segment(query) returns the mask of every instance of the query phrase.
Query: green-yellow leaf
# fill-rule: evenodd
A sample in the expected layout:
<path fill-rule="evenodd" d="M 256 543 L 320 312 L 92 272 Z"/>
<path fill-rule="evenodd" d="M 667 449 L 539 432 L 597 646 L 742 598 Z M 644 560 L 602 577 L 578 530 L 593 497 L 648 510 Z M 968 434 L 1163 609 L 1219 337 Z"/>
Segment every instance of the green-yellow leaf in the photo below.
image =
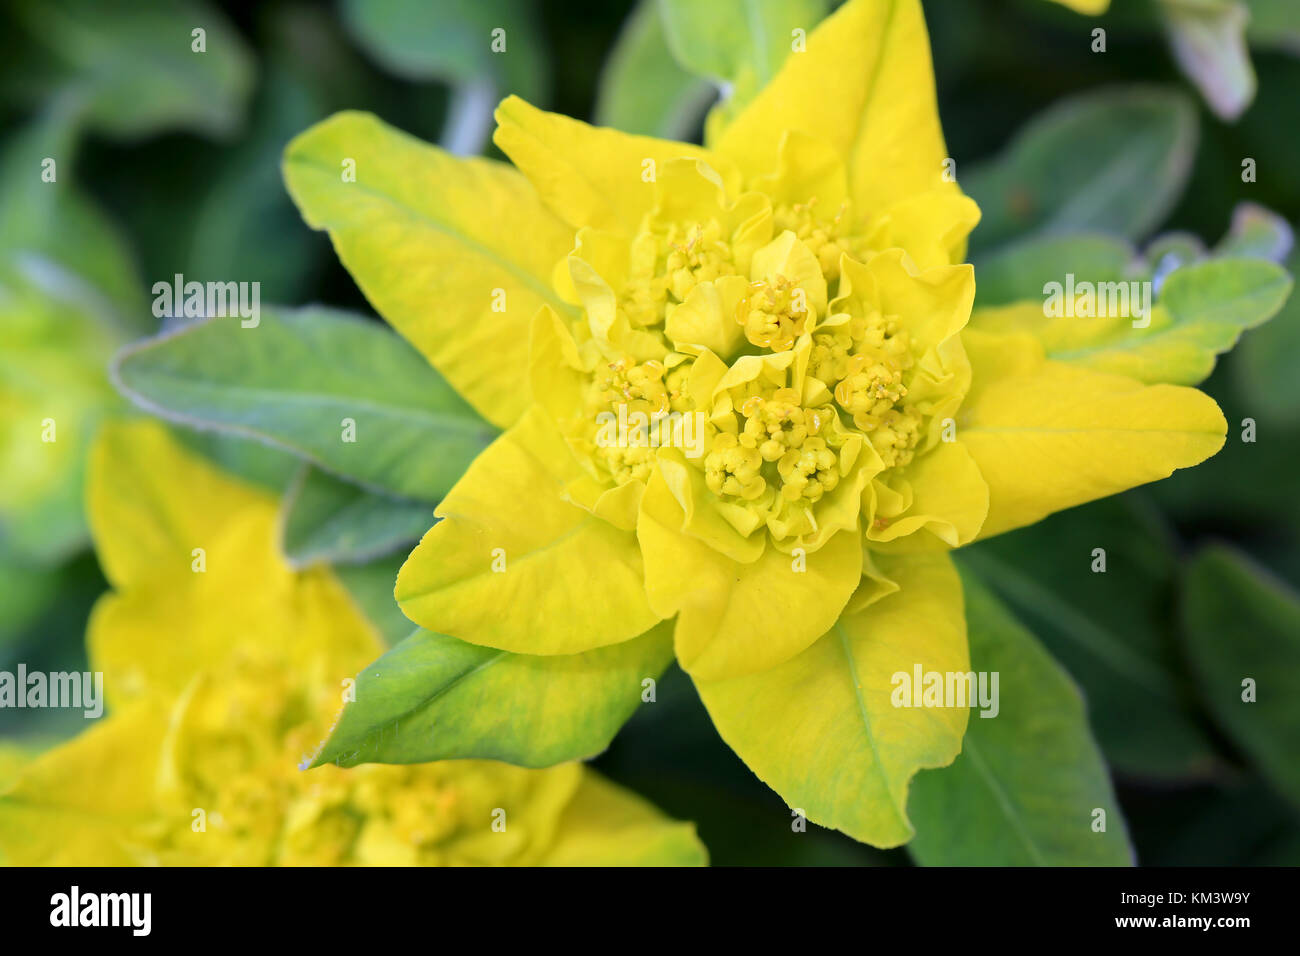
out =
<path fill-rule="evenodd" d="M 1256 327 L 1276 314 L 1290 293 L 1292 281 L 1285 269 L 1266 260 L 1229 258 L 1207 261 L 1175 270 L 1166 280 L 1148 318 L 1141 317 L 1141 307 L 1134 304 L 1144 295 L 1139 282 L 1116 281 L 1095 286 L 1096 317 L 1064 314 L 1045 317 L 1043 302 L 1025 302 L 1001 308 L 979 310 L 973 315 L 970 328 L 993 332 L 1028 332 L 1042 342 L 1048 358 L 1145 382 L 1196 385 L 1212 372 L 1218 355 L 1231 349 L 1244 330 Z"/>
<path fill-rule="evenodd" d="M 961 672 L 969 671 L 960 579 L 945 552 L 923 555 L 875 558 L 882 571 L 901 587 L 858 613 L 844 615 L 828 634 L 786 664 L 753 675 L 717 681 L 694 682 L 721 736 L 763 781 L 812 822 L 842 830 L 854 838 L 881 847 L 897 846 L 914 836 L 906 810 L 909 781 L 918 770 L 948 765 L 958 753 L 969 713 L 966 708 L 895 706 L 893 697 L 902 686 L 895 674 Z"/>
<path fill-rule="evenodd" d="M 908 808 L 918 832 L 908 849 L 921 864 L 978 866 L 1129 865 L 1134 860 L 1124 821 L 1104 761 L 1090 733 L 1083 699 L 1067 673 L 973 575 L 963 574 L 972 670 L 977 675 L 998 674 L 996 710 L 982 705 L 971 717 L 958 759 L 949 767 L 920 774 L 914 782 Z"/>
<path fill-rule="evenodd" d="M 455 758 L 495 759 L 526 767 L 545 767 L 568 760 L 586 758 L 601 752 L 641 702 L 645 679 L 657 679 L 672 659 L 671 625 L 664 623 L 627 642 L 572 655 L 530 656 L 470 644 L 421 629 L 362 671 L 357 680 L 356 700 L 348 705 L 315 762 L 352 766 L 366 762 L 413 763 Z"/>
<path fill-rule="evenodd" d="M 396 130 L 369 114 L 343 111 L 309 129 L 287 145 L 283 167 L 287 188 L 310 226 L 329 231 L 340 258 L 376 310 L 426 357 L 485 418 L 502 428 L 515 422 L 528 403 L 527 372 L 530 321 L 545 303 L 562 312 L 570 310 L 551 289 L 553 267 L 570 251 L 574 233 L 545 209 L 532 186 L 511 166 L 490 160 L 458 158 Z"/>

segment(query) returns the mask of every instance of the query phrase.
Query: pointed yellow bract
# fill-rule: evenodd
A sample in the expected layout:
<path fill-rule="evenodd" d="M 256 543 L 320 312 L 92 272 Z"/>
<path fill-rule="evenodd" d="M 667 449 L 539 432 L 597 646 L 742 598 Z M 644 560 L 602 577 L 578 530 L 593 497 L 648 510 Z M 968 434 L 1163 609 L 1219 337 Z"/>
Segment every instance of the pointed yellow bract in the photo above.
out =
<path fill-rule="evenodd" d="M 108 426 L 93 449 L 88 497 L 94 538 L 115 591 L 99 601 L 88 634 L 93 669 L 102 671 L 113 715 L 20 769 L 0 796 L 0 853 L 12 864 L 187 865 L 700 864 L 706 859 L 690 825 L 666 822 L 655 810 L 572 763 L 537 772 L 489 762 L 457 761 L 413 767 L 368 765 L 348 771 L 329 765 L 305 773 L 299 768 L 328 733 L 352 677 L 383 648 L 332 572 L 322 567 L 295 573 L 277 551 L 277 501 L 185 451 L 159 423 L 139 422 Z"/>
<path fill-rule="evenodd" d="M 721 736 L 761 778 L 816 824 L 840 829 L 859 840 L 883 847 L 900 845 L 914 833 L 906 813 L 908 782 L 919 769 L 947 766 L 958 754 L 970 706 L 925 706 L 899 705 L 897 674 L 965 674 L 970 670 L 961 583 L 947 553 L 882 558 L 882 568 L 899 587 L 860 610 L 843 615 L 823 637 L 782 665 L 753 675 L 714 681 L 695 678 L 695 684 Z"/>
<path fill-rule="evenodd" d="M 1228 424 L 1214 401 L 1195 389 L 1169 385 L 1146 385 L 1126 377 L 1045 359 L 1041 342 L 1026 333 L 996 334 L 969 330 L 963 335 L 974 369 L 974 387 L 960 415 L 959 428 L 990 489 L 989 514 L 980 533 L 985 537 L 1038 521 L 1048 514 L 1169 476 L 1175 469 L 1193 466 L 1215 454 L 1224 444 Z"/>

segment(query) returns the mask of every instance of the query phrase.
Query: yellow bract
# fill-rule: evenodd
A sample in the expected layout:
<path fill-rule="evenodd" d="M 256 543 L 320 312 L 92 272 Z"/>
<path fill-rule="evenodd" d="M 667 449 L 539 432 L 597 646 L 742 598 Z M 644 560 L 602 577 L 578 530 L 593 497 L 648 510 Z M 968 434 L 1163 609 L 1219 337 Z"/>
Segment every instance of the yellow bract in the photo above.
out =
<path fill-rule="evenodd" d="M 690 825 L 668 824 L 650 807 L 572 763 L 537 772 L 489 762 L 460 761 L 412 766 L 299 769 L 325 737 L 351 677 L 383 648 L 337 580 L 324 567 L 295 573 L 276 550 L 277 502 L 183 450 L 159 424 L 139 423 L 107 426 L 93 450 L 89 496 L 91 523 L 101 560 L 115 590 L 96 605 L 89 633 L 92 667 L 103 671 L 113 715 L 82 735 L 25 765 L 0 798 L 0 847 L 7 861 L 20 864 L 311 865 L 362 864 L 398 865 L 704 862 Z"/>

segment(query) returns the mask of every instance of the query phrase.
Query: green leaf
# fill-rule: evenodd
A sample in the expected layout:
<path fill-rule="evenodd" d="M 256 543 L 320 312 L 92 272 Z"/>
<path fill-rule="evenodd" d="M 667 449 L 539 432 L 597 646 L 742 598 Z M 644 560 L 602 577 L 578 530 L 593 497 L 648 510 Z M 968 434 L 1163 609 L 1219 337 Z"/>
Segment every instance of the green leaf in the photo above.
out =
<path fill-rule="evenodd" d="M 1174 642 L 1168 630 L 1168 607 L 1174 599 L 1177 558 L 1168 530 L 1140 495 L 1129 494 L 1055 514 L 1036 524 L 961 550 L 962 562 L 1003 599 L 1079 683 L 1091 704 L 1091 724 L 1111 764 L 1122 773 L 1150 780 L 1207 776 L 1217 763 L 1212 747 L 1193 713 L 1190 691 L 1179 674 Z M 1105 550 L 1106 571 L 1093 572 L 1097 548 Z"/>
<path fill-rule="evenodd" d="M 62 562 L 86 543 L 82 488 L 86 449 L 104 415 L 121 404 L 103 371 L 122 335 L 106 318 L 113 311 L 104 298 L 82 278 L 35 254 L 0 255 L 0 436 L 0 551 L 22 562 L 48 565 Z"/>
<path fill-rule="evenodd" d="M 1055 236 L 1040 236 L 1016 241 L 977 258 L 976 265 L 978 274 L 977 307 L 993 307 L 1025 300 L 1042 300 L 1046 283 L 1062 282 L 1067 272 L 1074 275 L 1076 283 L 1154 280 L 1157 291 L 1174 271 L 1213 258 L 1259 258 L 1282 263 L 1293 246 L 1293 233 L 1285 220 L 1265 207 L 1245 201 L 1235 208 L 1229 229 L 1210 253 L 1198 236 L 1182 232 L 1164 233 L 1152 240 L 1139 254 L 1131 242 L 1112 236 L 1077 233 Z"/>
<path fill-rule="evenodd" d="M 451 487 L 494 432 L 410 346 L 383 326 L 323 307 L 299 310 L 262 309 L 258 326 L 244 328 L 239 317 L 211 318 L 122 349 L 110 369 L 120 391 L 142 406 L 181 424 L 221 430 L 266 441 L 369 488 L 426 501 L 436 501 Z"/>
<path fill-rule="evenodd" d="M 1102 90 L 1065 100 L 1038 116 L 1019 132 L 1004 154 L 959 176 L 964 190 L 980 204 L 984 217 L 972 236 L 972 246 L 979 250 L 1029 233 L 1102 232 L 1137 240 L 1151 231 L 1170 211 L 1186 184 L 1196 146 L 1197 121 L 1194 107 L 1182 93 L 1155 88 L 1134 86 Z"/>
<path fill-rule="evenodd" d="M 128 244 L 108 217 L 73 185 L 76 121 L 75 109 L 66 99 L 54 103 L 46 113 L 10 138 L 0 156 L 0 250 L 25 256 L 36 255 L 61 267 L 72 280 L 62 285 L 78 285 L 97 300 L 90 303 L 105 323 L 122 330 L 144 331 L 137 315 L 144 315 L 138 279 Z M 46 182 L 47 170 L 55 179 Z"/>
<path fill-rule="evenodd" d="M 641 0 L 626 22 L 615 46 L 609 55 L 600 80 L 594 118 L 597 125 L 614 127 L 625 132 L 674 140 L 685 140 L 691 137 L 700 123 L 704 110 L 717 93 L 711 84 L 679 66 L 669 50 L 656 0 Z"/>
<path fill-rule="evenodd" d="M 318 266 L 318 247 L 301 227 L 300 217 L 283 187 L 278 167 L 283 148 L 294 134 L 323 111 L 317 97 L 295 73 L 274 60 L 269 64 L 250 119 L 249 129 L 238 146 L 223 158 L 208 190 L 190 208 L 191 237 L 182 272 L 189 277 L 230 278 L 261 282 L 261 296 L 270 301 L 291 301 L 303 297 L 314 267 Z"/>
<path fill-rule="evenodd" d="M 972 318 L 972 326 L 991 331 L 1023 331 L 1038 337 L 1049 358 L 1130 377 L 1146 383 L 1199 384 L 1213 371 L 1218 355 L 1231 349 L 1244 330 L 1258 326 L 1276 314 L 1289 295 L 1293 282 L 1283 267 L 1262 259 L 1214 259 L 1176 269 L 1164 280 L 1155 306 L 1145 300 L 1153 284 L 1123 281 L 1091 289 L 1096 316 L 1074 317 L 1065 312 L 1045 317 L 1046 303 L 1028 302 L 981 312 Z M 1082 278 L 1066 276 L 1066 283 L 1057 282 L 1058 305 L 1069 308 L 1072 288 L 1077 296 Z M 1138 319 L 1149 305 L 1149 314 Z"/>
<path fill-rule="evenodd" d="M 1300 297 L 1293 293 L 1274 319 L 1246 336 L 1234 354 L 1235 360 L 1232 371 L 1251 415 L 1286 425 L 1300 425 Z M 1293 274 L 1300 269 L 1300 252 L 1296 252 L 1286 264 Z"/>
<path fill-rule="evenodd" d="M 1172 321 L 1160 324 L 1154 315 L 1149 329 L 1134 330 L 1108 348 L 1093 354 L 1085 364 L 1125 371 L 1145 381 L 1191 385 L 1201 383 L 1213 370 L 1217 355 L 1232 349 L 1243 331 L 1259 326 L 1277 314 L 1291 292 L 1293 282 L 1285 269 L 1262 259 L 1218 259 L 1178 269 L 1169 276 L 1160 290 L 1159 305 Z"/>
<path fill-rule="evenodd" d="M 453 758 L 495 759 L 526 767 L 543 767 L 569 760 L 590 757 L 604 748 L 641 703 L 643 680 L 658 678 L 673 658 L 670 621 L 629 641 L 574 655 L 540 656 L 514 654 L 419 630 L 361 672 L 357 680 L 355 701 L 349 704 L 313 764 L 414 763 Z"/>
<path fill-rule="evenodd" d="M 1300 8 L 1291 0 L 1243 0 L 1251 15 L 1247 27 L 1247 36 L 1252 46 L 1283 49 L 1294 54 L 1300 51 Z"/>
<path fill-rule="evenodd" d="M 1185 574 L 1180 606 L 1186 650 L 1203 699 L 1215 722 L 1281 795 L 1300 808 L 1300 632 L 1300 597 L 1264 570 L 1226 547 L 1207 547 L 1191 562 Z"/>
<path fill-rule="evenodd" d="M 299 475 L 286 494 L 282 508 L 282 548 L 292 566 L 302 568 L 321 563 L 360 564 L 390 553 L 416 540 L 435 523 L 432 504 L 401 499 L 370 492 L 356 484 L 338 479 L 310 465 L 303 465 Z"/>
<path fill-rule="evenodd" d="M 44 3 L 12 5 L 34 43 L 47 48 L 64 70 L 64 88 L 80 98 L 86 120 L 97 129 L 119 137 L 141 137 L 172 126 L 221 136 L 236 130 L 254 79 L 254 62 L 235 29 L 214 7 L 187 0 L 50 0 Z M 194 29 L 206 30 L 203 52 L 194 51 Z"/>
<path fill-rule="evenodd" d="M 490 79 L 496 86 L 499 99 L 512 92 L 534 101 L 544 98 L 548 68 L 544 49 L 536 42 L 540 34 L 528 5 L 520 0 L 441 0 L 437 4 L 419 0 L 346 0 L 342 5 L 343 22 L 362 48 L 389 71 L 413 82 L 439 81 L 455 85 Z M 493 51 L 493 30 L 504 30 L 505 50 Z"/>
<path fill-rule="evenodd" d="M 920 773 L 913 783 L 908 809 L 918 832 L 908 848 L 920 864 L 969 866 L 1128 865 L 1134 861 L 1124 820 L 1101 755 L 1089 731 L 1083 698 L 1069 676 L 978 579 L 963 573 L 972 672 L 998 674 L 997 709 L 972 713 L 960 754 L 951 767 Z M 1105 811 L 1105 831 L 1093 831 L 1095 810 Z"/>
<path fill-rule="evenodd" d="M 721 108 L 732 116 L 775 76 L 793 48 L 795 29 L 802 30 L 805 38 L 826 15 L 829 8 L 829 0 L 714 0 L 705 4 L 692 0 L 659 0 L 665 37 L 672 54 L 684 68 L 730 89 L 730 96 Z"/>
<path fill-rule="evenodd" d="M 364 615 L 375 627 L 389 648 L 395 646 L 410 636 L 413 624 L 402 612 L 394 597 L 394 586 L 398 572 L 407 555 L 400 553 L 385 556 L 363 564 L 334 566 L 333 571 L 357 604 Z"/>
<path fill-rule="evenodd" d="M 1199 89 L 1210 108 L 1220 119 L 1231 121 L 1239 117 L 1252 102 L 1256 89 L 1256 78 L 1246 46 L 1246 27 L 1250 15 L 1242 3 L 1229 0 L 1160 0 L 1161 14 L 1174 56 L 1183 72 Z"/>
<path fill-rule="evenodd" d="M 992 307 L 1024 300 L 1042 300 L 1046 283 L 1061 282 L 1067 272 L 1075 274 L 1076 281 L 1117 281 L 1130 277 L 1138 254 L 1130 242 L 1110 236 L 1082 234 L 1047 236 L 1015 242 L 979 259 L 977 263 L 977 307 Z"/>
<path fill-rule="evenodd" d="M 300 459 L 287 452 L 259 441 L 223 432 L 188 429 L 173 429 L 173 436 L 187 447 L 212 461 L 223 471 L 260 486 L 278 495 L 283 494 L 299 473 L 303 465 Z"/>

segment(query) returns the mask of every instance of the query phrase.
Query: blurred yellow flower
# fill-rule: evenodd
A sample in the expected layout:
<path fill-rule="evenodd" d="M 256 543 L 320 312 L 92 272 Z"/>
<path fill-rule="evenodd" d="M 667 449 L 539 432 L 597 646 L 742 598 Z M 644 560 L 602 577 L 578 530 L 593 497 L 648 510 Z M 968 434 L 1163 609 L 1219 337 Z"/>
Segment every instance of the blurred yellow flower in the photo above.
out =
<path fill-rule="evenodd" d="M 690 825 L 667 821 L 649 805 L 575 763 L 535 772 L 492 762 L 459 761 L 417 766 L 299 769 L 326 735 L 354 674 L 383 650 L 377 635 L 327 568 L 294 572 L 276 550 L 277 502 L 185 451 L 160 424 L 138 422 L 106 426 L 92 449 L 88 494 L 91 529 L 102 565 L 114 588 L 93 611 L 88 637 L 92 668 L 103 671 L 112 715 L 80 736 L 27 764 L 0 799 L 0 855 L 13 864 L 134 865 L 416 865 L 701 864 L 707 858 Z"/>

